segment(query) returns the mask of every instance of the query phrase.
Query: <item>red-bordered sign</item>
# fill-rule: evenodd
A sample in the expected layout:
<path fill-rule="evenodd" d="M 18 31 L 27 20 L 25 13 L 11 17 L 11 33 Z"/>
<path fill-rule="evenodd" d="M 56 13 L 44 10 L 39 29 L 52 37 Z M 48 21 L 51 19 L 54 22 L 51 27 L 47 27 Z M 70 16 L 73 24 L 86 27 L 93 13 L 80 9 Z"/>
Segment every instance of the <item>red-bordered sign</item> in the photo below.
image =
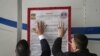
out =
<path fill-rule="evenodd" d="M 27 13 L 27 38 L 29 45 L 30 43 L 30 17 L 31 11 L 36 10 L 54 10 L 59 9 L 60 10 L 64 9 L 68 10 L 68 42 L 72 41 L 71 40 L 71 7 L 69 6 L 65 6 L 67 7 L 38 7 L 32 8 L 28 8 Z M 70 51 L 70 44 L 68 44 L 68 48 Z M 66 20 L 66 22 L 67 22 L 67 21 Z"/>

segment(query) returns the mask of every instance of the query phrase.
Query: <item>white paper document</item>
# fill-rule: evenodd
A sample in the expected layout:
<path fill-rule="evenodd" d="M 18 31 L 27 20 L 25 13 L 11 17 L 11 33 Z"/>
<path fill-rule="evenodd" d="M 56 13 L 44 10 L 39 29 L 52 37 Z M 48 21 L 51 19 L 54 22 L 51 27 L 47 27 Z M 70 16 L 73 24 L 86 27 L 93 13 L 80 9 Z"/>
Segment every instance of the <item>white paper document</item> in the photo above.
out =
<path fill-rule="evenodd" d="M 40 20 L 44 21 L 47 26 L 45 30 L 45 31 L 44 35 L 47 40 L 48 41 L 51 48 L 52 48 L 52 46 L 55 40 L 58 36 L 57 33 L 57 29 L 59 22 L 64 22 L 65 26 L 63 27 L 68 28 L 68 10 L 64 9 L 62 10 L 57 9 L 53 10 L 32 10 L 30 14 L 30 42 L 31 56 L 36 56 L 34 55 L 39 56 L 41 55 L 41 48 L 39 39 L 37 35 L 33 32 L 33 28 L 37 27 L 36 26 L 36 22 L 38 21 L 42 21 Z M 67 40 L 68 35 L 68 31 L 67 31 L 63 39 L 62 46 L 63 51 L 67 51 L 68 50 L 67 47 L 68 47 L 67 43 L 68 39 Z"/>

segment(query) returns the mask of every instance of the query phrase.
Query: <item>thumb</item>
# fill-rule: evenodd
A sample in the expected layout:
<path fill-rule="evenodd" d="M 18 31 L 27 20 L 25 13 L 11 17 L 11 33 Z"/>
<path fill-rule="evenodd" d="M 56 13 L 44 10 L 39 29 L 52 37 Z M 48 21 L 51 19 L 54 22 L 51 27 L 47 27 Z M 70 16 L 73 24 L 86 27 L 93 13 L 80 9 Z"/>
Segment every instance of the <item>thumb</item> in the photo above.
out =
<path fill-rule="evenodd" d="M 33 28 L 33 32 L 37 33 L 36 28 Z"/>

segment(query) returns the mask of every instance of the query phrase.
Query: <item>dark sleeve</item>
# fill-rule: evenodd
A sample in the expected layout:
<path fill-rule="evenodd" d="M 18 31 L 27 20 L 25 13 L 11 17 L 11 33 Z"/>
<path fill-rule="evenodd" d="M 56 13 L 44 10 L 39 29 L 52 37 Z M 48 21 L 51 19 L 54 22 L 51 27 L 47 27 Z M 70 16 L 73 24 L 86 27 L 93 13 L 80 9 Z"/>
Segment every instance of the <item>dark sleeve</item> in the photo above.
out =
<path fill-rule="evenodd" d="M 60 37 L 56 39 L 54 43 L 52 48 L 52 52 L 54 56 L 66 56 L 66 54 L 62 52 L 61 48 L 62 42 L 62 37 L 61 39 Z"/>
<path fill-rule="evenodd" d="M 97 54 L 91 53 L 90 52 L 91 55 L 89 56 L 97 56 Z"/>
<path fill-rule="evenodd" d="M 46 39 L 42 39 L 41 41 L 40 39 L 41 49 L 42 47 L 42 52 L 41 56 L 50 56 L 51 54 L 50 46 L 49 45 Z"/>

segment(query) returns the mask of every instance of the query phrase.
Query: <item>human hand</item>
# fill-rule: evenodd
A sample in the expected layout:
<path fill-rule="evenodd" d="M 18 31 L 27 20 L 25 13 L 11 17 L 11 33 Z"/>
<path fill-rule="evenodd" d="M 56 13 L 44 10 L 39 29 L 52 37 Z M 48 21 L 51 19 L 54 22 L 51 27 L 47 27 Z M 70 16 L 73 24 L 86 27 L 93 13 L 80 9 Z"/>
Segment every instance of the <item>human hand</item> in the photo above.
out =
<path fill-rule="evenodd" d="M 33 31 L 38 35 L 43 35 L 43 34 L 45 30 L 46 26 L 43 21 L 38 21 L 37 24 L 36 28 L 33 28 Z"/>
<path fill-rule="evenodd" d="M 62 38 L 66 32 L 67 28 L 65 30 L 64 25 L 64 23 L 62 22 L 60 22 L 58 26 L 58 37 L 61 37 Z"/>

